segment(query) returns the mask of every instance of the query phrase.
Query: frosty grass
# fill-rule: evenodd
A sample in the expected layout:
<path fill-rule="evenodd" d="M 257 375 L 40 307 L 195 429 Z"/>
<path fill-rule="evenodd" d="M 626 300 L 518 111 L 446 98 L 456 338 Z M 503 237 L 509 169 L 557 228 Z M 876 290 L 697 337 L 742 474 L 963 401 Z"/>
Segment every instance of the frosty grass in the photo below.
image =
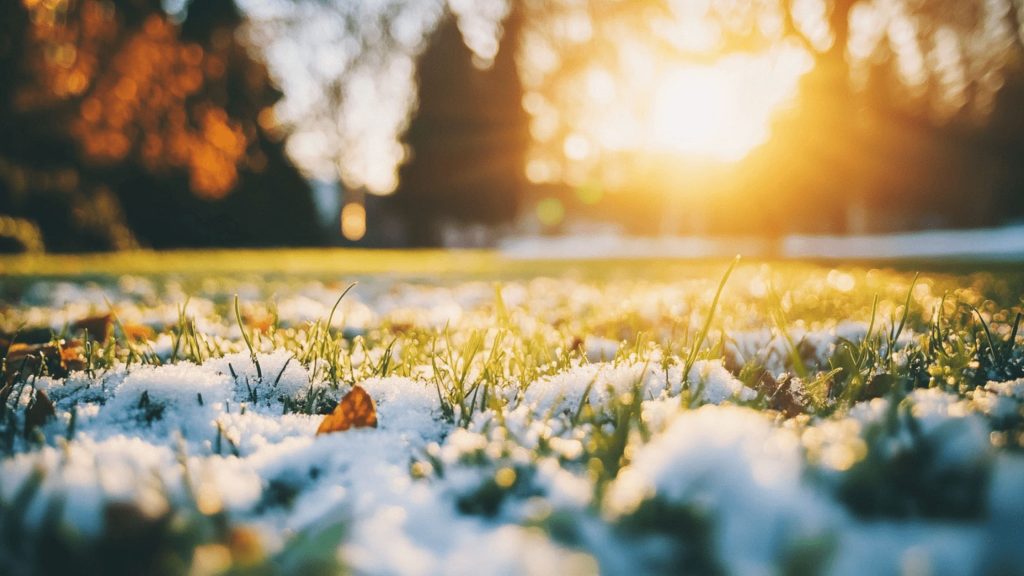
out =
<path fill-rule="evenodd" d="M 0 573 L 112 573 L 619 574 L 661 573 L 738 574 L 1024 574 L 1024 342 L 1015 328 L 1022 302 L 1020 288 L 995 276 L 912 275 L 890 271 L 801 267 L 789 271 L 749 264 L 736 270 L 711 310 L 724 265 L 710 273 L 659 281 L 623 277 L 421 282 L 388 277 L 365 278 L 331 310 L 350 279 L 134 277 L 91 281 L 0 281 L 0 330 L 9 337 L 25 327 L 48 327 L 54 339 L 79 340 L 82 363 L 67 376 L 4 367 L 12 389 L 0 420 Z M 355 383 L 366 389 L 376 403 L 379 427 L 315 436 L 319 421 Z M 75 321 L 111 314 L 107 340 L 87 344 Z M 56 411 L 37 428 L 25 425 L 37 391 L 46 392 Z"/>

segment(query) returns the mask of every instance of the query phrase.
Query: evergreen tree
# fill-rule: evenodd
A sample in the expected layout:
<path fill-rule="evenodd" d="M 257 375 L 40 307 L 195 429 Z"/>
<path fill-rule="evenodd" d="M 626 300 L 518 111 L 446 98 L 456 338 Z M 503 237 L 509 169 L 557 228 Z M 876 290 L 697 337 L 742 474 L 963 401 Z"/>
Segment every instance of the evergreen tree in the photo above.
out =
<path fill-rule="evenodd" d="M 510 222 L 516 215 L 523 191 L 523 170 L 529 137 L 526 114 L 521 106 L 522 92 L 515 57 L 524 13 L 515 6 L 504 22 L 501 44 L 494 62 L 488 67 L 480 66 L 464 43 L 454 18 L 446 17 L 418 62 L 418 106 L 405 139 L 411 159 L 400 169 L 400 182 L 393 204 L 403 216 L 412 245 L 439 245 L 441 227 L 447 223 L 479 223 L 494 225 Z"/>

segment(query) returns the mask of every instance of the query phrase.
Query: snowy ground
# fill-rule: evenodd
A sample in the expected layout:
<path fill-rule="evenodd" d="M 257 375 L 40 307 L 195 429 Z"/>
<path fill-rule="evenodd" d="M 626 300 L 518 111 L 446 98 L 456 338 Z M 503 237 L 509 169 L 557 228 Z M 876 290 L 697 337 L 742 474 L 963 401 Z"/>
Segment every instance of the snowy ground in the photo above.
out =
<path fill-rule="evenodd" d="M 275 573 L 454 574 L 726 573 L 731 574 L 1024 574 L 1024 360 L 1024 341 L 1013 328 L 1022 293 L 997 277 L 911 276 L 875 270 L 804 269 L 783 273 L 751 265 L 731 277 L 705 338 L 699 337 L 713 302 L 718 279 L 701 277 L 658 283 L 641 279 L 526 279 L 501 283 L 458 281 L 408 283 L 394 278 L 367 278 L 331 310 L 347 283 L 344 279 L 241 280 L 126 277 L 98 281 L 1 283 L 0 330 L 7 341 L 5 379 L 10 385 L 0 427 L 0 574 L 68 572 L 213 574 L 245 569 Z M 356 384 L 375 400 L 378 427 L 315 435 L 322 418 Z M 45 327 L 64 340 L 58 359 L 26 369 L 16 333 L 28 334 Z M 108 338 L 90 344 L 76 322 L 111 313 Z M 43 414 L 40 392 L 53 404 L 53 416 Z M 985 320 L 986 336 L 969 307 Z"/>
<path fill-rule="evenodd" d="M 540 237 L 511 238 L 502 244 L 502 253 L 513 258 L 599 259 L 612 258 L 688 258 L 727 257 L 740 253 L 748 257 L 778 257 L 792 259 L 808 258 L 846 260 L 874 260 L 913 259 L 956 260 L 983 259 L 989 261 L 1024 261 L 1024 224 L 1000 228 L 959 230 L 945 230 L 869 235 L 795 235 L 782 238 L 777 245 L 771 245 L 759 237 L 720 238 L 710 237 L 654 237 L 650 238 L 628 237 L 613 233 Z"/>

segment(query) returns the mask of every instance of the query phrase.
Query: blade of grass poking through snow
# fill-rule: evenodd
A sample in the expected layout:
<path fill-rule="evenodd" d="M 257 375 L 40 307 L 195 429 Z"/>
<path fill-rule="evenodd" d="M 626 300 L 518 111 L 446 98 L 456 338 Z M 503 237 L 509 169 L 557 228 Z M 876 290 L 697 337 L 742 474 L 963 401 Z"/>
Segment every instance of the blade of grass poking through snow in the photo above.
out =
<path fill-rule="evenodd" d="M 338 307 L 343 299 L 358 283 L 353 281 L 342 293 L 338 298 L 334 304 L 328 316 L 326 328 L 329 333 L 333 318 Z"/>
<path fill-rule="evenodd" d="M 945 350 L 942 343 L 944 337 L 942 329 L 942 317 L 948 292 L 944 292 L 942 297 L 938 305 L 934 311 L 932 321 L 929 327 L 928 352 L 938 356 L 945 356 Z"/>
<path fill-rule="evenodd" d="M 879 301 L 879 296 L 876 292 L 873 297 L 871 317 L 867 331 L 862 341 L 856 345 L 847 340 L 842 340 L 842 346 L 850 360 L 849 364 L 843 366 L 845 386 L 840 395 L 841 404 L 847 408 L 858 400 L 862 391 L 866 385 L 870 376 L 872 359 L 876 359 L 880 351 L 881 342 L 878 343 L 879 348 L 872 348 L 872 337 L 875 325 Z"/>
<path fill-rule="evenodd" d="M 770 282 L 768 288 L 770 311 L 770 315 L 778 328 L 786 344 L 787 350 L 793 369 L 800 378 L 806 382 L 809 372 L 800 355 L 799 351 L 788 330 L 789 321 L 785 313 L 781 299 Z"/>
<path fill-rule="evenodd" d="M 868 328 L 862 343 L 866 346 L 870 340 L 875 326 L 879 300 L 879 296 L 876 292 L 873 297 L 871 316 Z"/>
<path fill-rule="evenodd" d="M 398 341 L 398 337 L 396 335 L 386 347 L 378 364 L 373 369 L 373 374 L 374 376 L 383 378 L 388 376 L 389 369 L 391 366 L 393 355 L 393 349 Z"/>
<path fill-rule="evenodd" d="M 291 361 L 294 359 L 294 355 L 291 355 L 285 362 L 277 375 L 273 384 L 274 388 L 278 385 L 283 375 Z"/>
<path fill-rule="evenodd" d="M 344 298 L 358 283 L 353 281 L 341 294 L 335 302 L 328 316 L 326 324 L 319 340 L 319 358 L 324 359 L 329 359 L 330 369 L 330 378 L 332 383 L 337 384 L 338 379 L 337 360 L 338 354 L 330 354 L 328 348 L 333 342 L 331 335 L 331 327 L 335 313 L 341 302 Z"/>
<path fill-rule="evenodd" d="M 188 323 L 191 346 L 194 351 L 194 357 L 193 362 L 201 365 L 210 354 L 210 349 L 201 333 L 198 333 L 195 318 L 190 318 Z M 206 349 L 204 354 L 204 344 Z"/>
<path fill-rule="evenodd" d="M 689 373 L 696 360 L 701 347 L 706 338 L 711 326 L 721 294 L 731 274 L 740 260 L 740 256 L 737 255 L 732 261 L 719 283 L 706 319 L 696 340 L 693 344 L 685 362 L 682 376 L 684 383 L 688 378 Z"/>
<path fill-rule="evenodd" d="M 579 401 L 578 405 L 571 420 L 572 425 L 575 427 L 579 422 L 585 408 L 589 401 L 589 397 L 591 393 L 592 389 L 600 374 L 600 370 L 598 370 L 590 380 L 584 389 Z"/>
<path fill-rule="evenodd" d="M 497 386 L 503 376 L 501 367 L 504 357 L 504 349 L 502 345 L 506 335 L 506 330 L 504 326 L 498 329 L 492 341 L 487 358 L 483 360 L 479 380 L 473 393 L 472 406 L 477 406 L 478 391 L 481 395 L 479 405 L 481 411 L 486 410 L 488 394 L 491 386 Z"/>
<path fill-rule="evenodd" d="M 250 353 L 250 357 L 257 371 L 257 377 L 260 382 L 263 380 L 262 371 L 256 352 L 251 339 L 246 330 L 242 320 L 240 312 L 238 295 L 235 293 L 234 300 L 234 309 L 237 321 L 244 341 Z"/>
<path fill-rule="evenodd" d="M 1008 341 L 1009 348 L 1012 350 L 1016 345 L 1016 341 L 1018 332 L 1024 313 L 1018 312 L 1015 318 Z"/>
<path fill-rule="evenodd" d="M 188 305 L 190 298 L 186 297 L 184 304 L 178 306 L 178 317 L 177 330 L 176 332 L 172 331 L 173 337 L 173 346 L 169 361 L 171 363 L 176 363 L 181 343 L 186 331 L 187 318 L 185 315 L 185 311 Z"/>
<path fill-rule="evenodd" d="M 502 288 L 501 284 L 495 284 L 495 305 L 497 318 L 502 326 L 507 326 L 509 318 L 508 311 L 502 295 Z"/>
<path fill-rule="evenodd" d="M 119 318 L 114 306 L 108 298 L 104 295 L 104 300 L 109 310 L 115 325 L 120 331 L 125 340 L 126 347 L 128 348 L 129 354 L 127 364 L 130 365 L 134 358 L 138 358 L 141 364 L 148 364 L 144 355 L 139 353 L 136 349 L 131 338 Z"/>
<path fill-rule="evenodd" d="M 977 317 L 983 328 L 989 347 L 989 355 L 994 365 L 998 365 L 1000 362 L 997 350 L 988 325 L 981 313 L 975 306 L 968 304 L 968 305 Z"/>
<path fill-rule="evenodd" d="M 900 322 L 894 332 L 891 332 L 887 348 L 887 354 L 890 364 L 890 371 L 894 369 L 892 355 L 898 340 L 906 324 L 908 318 L 913 291 L 921 273 L 917 272 L 914 276 L 907 293 Z"/>

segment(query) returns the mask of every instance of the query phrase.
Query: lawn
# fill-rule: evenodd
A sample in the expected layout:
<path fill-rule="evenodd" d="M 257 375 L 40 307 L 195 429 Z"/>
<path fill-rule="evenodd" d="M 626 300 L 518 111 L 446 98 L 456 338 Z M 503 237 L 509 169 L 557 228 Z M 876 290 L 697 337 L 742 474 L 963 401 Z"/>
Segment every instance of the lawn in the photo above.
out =
<path fill-rule="evenodd" d="M 902 261 L 877 268 L 868 263 L 627 260 L 581 261 L 512 259 L 495 252 L 309 251 L 108 254 L 104 255 L 0 259 L 0 386 L 0 573 L 206 574 L 243 573 L 477 574 L 624 573 L 765 574 L 1019 574 L 1024 570 L 1024 332 L 1024 272 L 1007 265 Z"/>

